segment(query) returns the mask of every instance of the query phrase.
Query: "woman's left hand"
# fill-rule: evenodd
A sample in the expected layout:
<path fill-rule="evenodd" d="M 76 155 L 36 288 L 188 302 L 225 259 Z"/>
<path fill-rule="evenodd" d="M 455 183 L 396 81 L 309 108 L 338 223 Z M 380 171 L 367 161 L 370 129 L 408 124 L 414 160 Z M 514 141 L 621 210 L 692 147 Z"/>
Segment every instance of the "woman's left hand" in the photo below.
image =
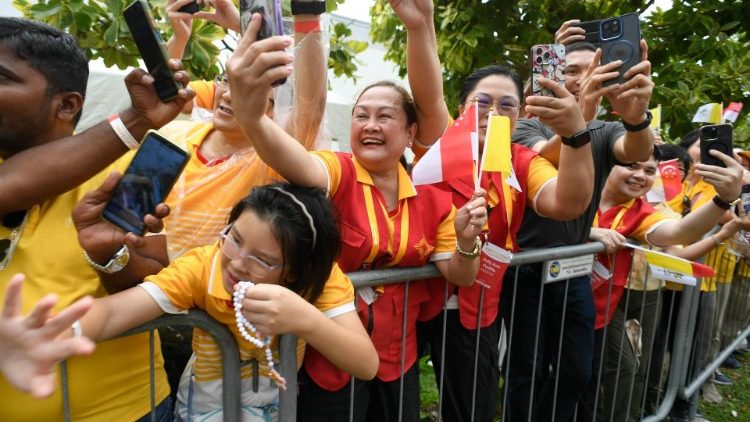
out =
<path fill-rule="evenodd" d="M 304 317 L 308 312 L 317 310 L 300 296 L 288 289 L 279 285 L 258 283 L 246 290 L 245 297 L 242 303 L 242 313 L 247 320 L 255 326 L 258 331 L 264 335 L 273 335 L 287 333 L 293 333 L 298 334 L 307 330 L 306 324 L 312 319 Z"/>
<path fill-rule="evenodd" d="M 454 226 L 459 245 L 462 249 L 469 250 L 473 250 L 476 237 L 481 234 L 487 224 L 486 191 L 480 188 L 474 194 L 471 200 L 457 211 Z"/>

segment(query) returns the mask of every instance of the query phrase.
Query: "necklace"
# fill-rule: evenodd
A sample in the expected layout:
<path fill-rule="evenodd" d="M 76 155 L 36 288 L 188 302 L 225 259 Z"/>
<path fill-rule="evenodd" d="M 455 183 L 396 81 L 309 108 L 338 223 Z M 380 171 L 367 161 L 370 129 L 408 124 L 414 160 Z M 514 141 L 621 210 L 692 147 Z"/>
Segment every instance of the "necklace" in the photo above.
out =
<path fill-rule="evenodd" d="M 245 296 L 246 290 L 254 286 L 254 283 L 247 281 L 240 281 L 238 284 L 233 296 L 233 302 L 237 327 L 242 337 L 255 346 L 260 349 L 264 349 L 269 371 L 267 375 L 275 382 L 280 389 L 286 390 L 286 380 L 276 371 L 270 344 L 271 346 L 272 336 L 265 336 L 263 339 L 255 327 L 242 314 L 242 301 Z M 250 330 L 251 334 L 246 330 Z"/>

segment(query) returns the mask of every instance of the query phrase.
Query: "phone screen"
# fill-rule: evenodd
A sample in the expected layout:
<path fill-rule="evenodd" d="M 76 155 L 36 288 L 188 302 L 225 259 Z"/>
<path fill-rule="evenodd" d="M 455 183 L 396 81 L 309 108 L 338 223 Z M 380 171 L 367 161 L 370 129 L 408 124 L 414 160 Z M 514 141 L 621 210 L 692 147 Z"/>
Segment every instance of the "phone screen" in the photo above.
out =
<path fill-rule="evenodd" d="M 146 229 L 143 219 L 147 214 L 154 213 L 157 205 L 165 200 L 174 183 L 182 171 L 189 158 L 189 154 L 154 132 L 149 132 L 122 177 L 103 213 L 104 218 L 124 230 L 141 235 L 145 233 Z"/>
<path fill-rule="evenodd" d="M 123 14 L 141 56 L 149 72 L 154 78 L 154 87 L 161 101 L 168 101 L 177 95 L 179 87 L 173 77 L 172 71 L 168 68 L 166 50 L 159 32 L 153 25 L 148 10 L 148 3 L 144 0 L 137 0 L 126 8 Z"/>

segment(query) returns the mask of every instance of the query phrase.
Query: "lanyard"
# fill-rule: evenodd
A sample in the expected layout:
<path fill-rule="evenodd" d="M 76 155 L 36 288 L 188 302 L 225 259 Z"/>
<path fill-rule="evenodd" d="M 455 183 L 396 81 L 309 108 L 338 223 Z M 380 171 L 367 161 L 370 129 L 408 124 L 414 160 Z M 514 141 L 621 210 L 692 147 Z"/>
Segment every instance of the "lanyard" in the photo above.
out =
<path fill-rule="evenodd" d="M 398 246 L 398 250 L 391 261 L 384 266 L 388 267 L 395 266 L 399 264 L 405 255 L 408 242 L 409 228 L 409 217 L 408 200 L 403 201 L 399 200 L 397 205 L 400 209 L 399 239 L 395 238 L 395 229 L 385 206 L 381 201 L 379 205 L 388 226 L 387 232 L 391 235 L 388 242 L 392 249 L 397 240 Z M 362 184 L 368 220 L 370 227 L 372 243 L 370 253 L 364 263 L 370 264 L 376 259 L 380 248 L 379 228 L 377 219 L 377 215 L 373 198 L 374 196 L 371 185 Z"/>

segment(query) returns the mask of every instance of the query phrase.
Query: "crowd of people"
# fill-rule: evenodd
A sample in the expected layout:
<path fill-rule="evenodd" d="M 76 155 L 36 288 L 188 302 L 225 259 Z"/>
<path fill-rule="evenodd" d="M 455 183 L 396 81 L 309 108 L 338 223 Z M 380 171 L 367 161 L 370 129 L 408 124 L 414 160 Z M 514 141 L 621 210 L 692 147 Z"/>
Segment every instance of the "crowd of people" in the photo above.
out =
<path fill-rule="evenodd" d="M 232 0 L 202 0 L 210 9 L 191 14 L 179 10 L 192 0 L 168 0 L 164 10 L 175 32 L 167 46 L 175 80 L 183 87 L 174 101 L 159 101 L 148 73 L 136 68 L 124 78 L 133 105 L 86 131 L 74 133 L 86 93 L 89 62 L 70 34 L 27 19 L 0 18 L 0 211 L 2 217 L 0 279 L 5 304 L 0 321 L 0 420 L 55 420 L 67 412 L 73 420 L 222 420 L 222 372 L 218 345 L 206 331 L 172 327 L 160 329 L 151 363 L 149 334 L 119 335 L 159 316 L 200 309 L 230 329 L 238 344 L 242 366 L 240 400 L 243 421 L 278 419 L 279 389 L 288 388 L 278 369 L 278 333 L 297 335 L 298 421 L 420 421 L 419 357 L 429 353 L 441 385 L 443 421 L 494 420 L 498 415 L 499 385 L 507 398 L 501 415 L 508 421 L 635 420 L 655 410 L 663 387 L 662 366 L 671 344 L 682 287 L 649 273 L 644 254 L 622 246 L 627 240 L 689 260 L 707 259 L 717 276 L 703 279 L 691 362 L 698 370 L 714 359 L 750 321 L 747 306 L 729 313 L 733 300 L 748 305 L 748 298 L 729 294 L 735 273 L 743 276 L 741 260 L 725 244 L 750 226 L 750 216 L 731 210 L 738 200 L 749 160 L 712 151 L 723 166 L 701 164 L 698 130 L 685 135 L 680 145 L 664 144 L 650 125 L 649 103 L 654 89 L 646 40 L 640 40 L 640 62 L 625 72 L 623 84 L 606 83 L 619 76 L 617 61 L 600 66 L 602 51 L 584 40 L 586 31 L 569 20 L 554 34 L 554 42 L 565 45 L 565 83 L 538 80 L 553 96 L 524 95 L 523 83 L 514 71 L 498 63 L 473 70 L 461 87 L 458 112 L 476 108 L 479 155 L 511 153 L 511 175 L 489 172 L 425 185 L 412 183 L 404 154 L 410 148 L 419 161 L 454 121 L 446 103 L 431 0 L 390 0 L 391 7 L 407 31 L 406 59 L 410 92 L 396 83 L 382 80 L 363 88 L 352 107 L 350 153 L 319 150 L 327 94 L 327 64 L 319 1 L 299 1 L 293 9 L 294 35 L 255 40 L 263 19 L 254 14 L 224 69 L 213 81 L 192 81 L 180 64 L 194 19 L 205 19 L 238 32 L 240 15 Z M 148 236 L 125 233 L 101 217 L 132 156 L 127 137 L 140 139 L 152 128 L 191 154 L 167 199 L 144 218 Z M 594 274 L 543 284 L 543 263 L 507 267 L 512 253 L 591 242 L 601 242 L 606 250 L 595 257 Z M 415 266 L 436 265 L 441 278 L 354 289 L 345 272 Z M 684 190 L 671 201 L 648 203 L 660 161 L 677 158 Z M 491 115 L 507 116 L 513 141 L 508 152 L 483 149 Z M 486 283 L 475 279 L 490 253 L 499 264 Z M 69 409 L 58 386 L 58 361 L 65 359 Z M 689 401 L 676 399 L 672 420 L 688 420 Z M 287 78 L 292 106 L 285 107 L 275 83 Z M 721 400 L 711 379 L 701 388 L 704 399 Z M 597 119 L 604 100 L 619 121 Z M 631 349 L 631 325 L 641 328 Z"/>

